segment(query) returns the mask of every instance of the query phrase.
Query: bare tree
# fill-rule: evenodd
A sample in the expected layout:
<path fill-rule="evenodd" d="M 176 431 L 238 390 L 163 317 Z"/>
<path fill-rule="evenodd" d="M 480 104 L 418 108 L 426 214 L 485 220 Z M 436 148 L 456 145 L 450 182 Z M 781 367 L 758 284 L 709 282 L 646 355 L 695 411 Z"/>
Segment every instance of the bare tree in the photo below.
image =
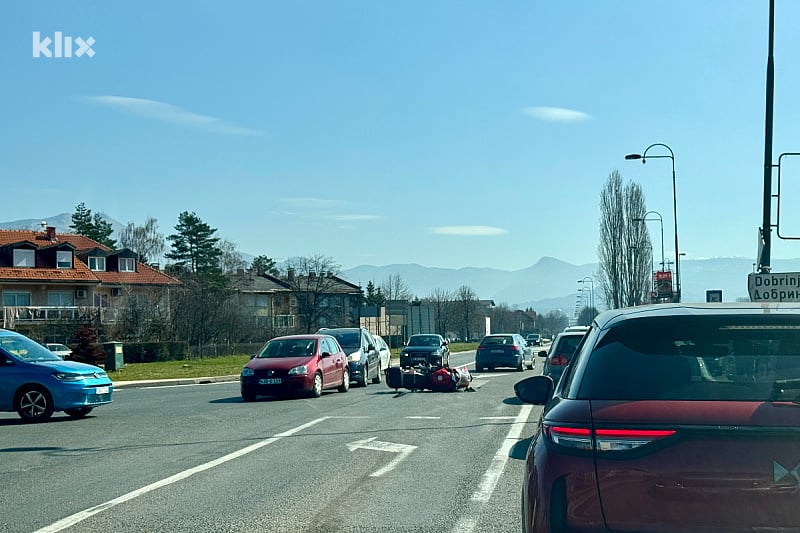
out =
<path fill-rule="evenodd" d="M 127 248 L 137 253 L 140 261 L 145 263 L 150 262 L 159 261 L 166 248 L 166 241 L 164 235 L 158 231 L 158 225 L 156 219 L 148 216 L 144 223 L 141 227 L 136 225 L 130 221 L 121 232 L 119 238 L 119 248 Z"/>
<path fill-rule="evenodd" d="M 392 274 L 380 285 L 380 289 L 386 300 L 409 300 L 413 297 L 411 291 L 406 283 L 399 274 Z"/>
<path fill-rule="evenodd" d="M 538 315 L 537 324 L 540 331 L 543 336 L 552 336 L 561 331 L 568 325 L 569 319 L 560 308 L 559 310 L 550 311 L 542 315 Z"/>
<path fill-rule="evenodd" d="M 447 336 L 448 329 L 453 321 L 453 296 L 448 290 L 438 288 L 433 290 L 427 299 L 433 307 L 435 328 L 437 332 L 443 336 Z"/>
<path fill-rule="evenodd" d="M 623 184 L 621 173 L 615 170 L 609 176 L 601 193 L 600 242 L 598 248 L 600 263 L 600 285 L 609 308 L 617 308 L 641 304 L 648 286 L 650 258 L 652 248 L 646 226 L 635 219 L 644 217 L 646 211 L 645 200 L 640 185 L 633 183 Z"/>
<path fill-rule="evenodd" d="M 463 340 L 467 341 L 471 339 L 474 328 L 474 323 L 477 312 L 477 295 L 473 289 L 465 285 L 461 285 L 456 291 L 456 300 L 455 302 L 457 319 L 461 330 L 461 335 Z"/>
<path fill-rule="evenodd" d="M 241 254 L 238 250 L 236 244 L 232 241 L 228 239 L 222 239 L 217 246 L 220 252 L 219 259 L 219 267 L 222 272 L 228 274 L 234 273 L 238 270 L 247 268 L 248 264 Z"/>
<path fill-rule="evenodd" d="M 343 301 L 337 301 L 336 298 L 345 298 L 344 295 L 336 295 L 339 284 L 334 275 L 339 273 L 340 267 L 332 258 L 320 255 L 314 255 L 305 257 L 294 257 L 287 260 L 285 264 L 287 271 L 287 282 L 297 303 L 299 317 L 302 330 L 307 333 L 315 331 L 323 318 L 335 322 L 343 312 Z M 361 302 L 352 302 L 357 305 Z"/>
<path fill-rule="evenodd" d="M 519 320 L 517 319 L 516 312 L 506 303 L 501 303 L 494 308 L 491 315 L 492 317 L 492 331 L 499 332 L 516 332 L 520 331 Z"/>

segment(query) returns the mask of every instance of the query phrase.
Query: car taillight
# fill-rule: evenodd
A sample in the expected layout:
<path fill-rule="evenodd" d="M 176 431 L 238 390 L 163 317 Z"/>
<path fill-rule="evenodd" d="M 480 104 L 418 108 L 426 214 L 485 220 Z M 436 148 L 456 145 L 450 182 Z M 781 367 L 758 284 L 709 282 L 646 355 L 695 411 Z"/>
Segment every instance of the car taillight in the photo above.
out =
<path fill-rule="evenodd" d="M 657 440 L 674 435 L 677 431 L 673 430 L 620 429 L 597 429 L 595 432 L 595 443 L 597 451 L 622 451 L 634 449 L 645 445 Z"/>
<path fill-rule="evenodd" d="M 550 364 L 553 366 L 563 366 L 568 364 L 568 358 L 564 355 L 560 354 L 556 354 L 551 357 Z"/>
<path fill-rule="evenodd" d="M 484 350 L 489 348 L 486 346 L 478 346 L 477 350 L 479 351 Z"/>
<path fill-rule="evenodd" d="M 591 430 L 587 428 L 580 428 L 544 425 L 545 432 L 552 442 L 558 445 L 584 450 L 593 450 Z"/>
<path fill-rule="evenodd" d="M 570 427 L 545 424 L 544 429 L 545 433 L 554 444 L 571 448 L 584 450 L 611 451 L 625 451 L 635 449 L 661 439 L 674 435 L 677 430 L 647 429 L 597 429 L 593 431 L 585 427 Z"/>

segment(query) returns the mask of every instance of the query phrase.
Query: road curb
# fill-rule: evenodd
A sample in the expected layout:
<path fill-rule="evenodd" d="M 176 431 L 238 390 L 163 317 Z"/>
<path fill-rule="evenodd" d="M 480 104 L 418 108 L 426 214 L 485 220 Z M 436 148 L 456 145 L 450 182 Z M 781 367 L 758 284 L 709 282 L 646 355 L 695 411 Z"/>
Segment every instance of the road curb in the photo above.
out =
<path fill-rule="evenodd" d="M 113 386 L 115 390 L 130 388 L 155 387 L 164 386 L 186 385 L 201 384 L 206 384 L 238 381 L 240 376 L 236 375 L 203 377 L 193 378 L 184 378 L 153 380 L 123 381 L 114 381 Z"/>

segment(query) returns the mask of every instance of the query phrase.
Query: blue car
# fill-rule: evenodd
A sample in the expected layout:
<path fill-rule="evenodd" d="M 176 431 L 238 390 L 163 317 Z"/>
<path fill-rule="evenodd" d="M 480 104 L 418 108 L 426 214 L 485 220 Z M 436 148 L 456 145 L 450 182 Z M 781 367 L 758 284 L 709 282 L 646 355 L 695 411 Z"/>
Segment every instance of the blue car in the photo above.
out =
<path fill-rule="evenodd" d="M 97 366 L 71 361 L 65 361 L 40 344 L 19 333 L 0 329 L 0 411 L 17 412 L 22 419 L 28 421 L 42 421 L 47 419 L 56 411 L 62 411 L 73 418 L 84 418 L 94 407 L 112 402 L 113 385 L 105 371 Z"/>

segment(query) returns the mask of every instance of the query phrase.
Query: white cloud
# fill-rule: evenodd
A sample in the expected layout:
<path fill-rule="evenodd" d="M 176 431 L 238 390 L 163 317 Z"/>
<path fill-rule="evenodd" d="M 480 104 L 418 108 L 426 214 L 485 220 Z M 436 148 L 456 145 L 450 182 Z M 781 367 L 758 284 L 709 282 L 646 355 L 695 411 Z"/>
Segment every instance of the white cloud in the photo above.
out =
<path fill-rule="evenodd" d="M 240 126 L 218 118 L 194 113 L 173 105 L 158 101 L 140 98 L 117 96 L 102 95 L 100 96 L 89 96 L 85 99 L 90 102 L 125 111 L 132 114 L 164 122 L 194 127 L 217 133 L 229 135 L 263 135 L 261 131 Z"/>
<path fill-rule="evenodd" d="M 445 235 L 468 236 L 490 236 L 501 235 L 507 233 L 507 229 L 488 226 L 443 226 L 441 227 L 435 227 L 431 229 L 431 232 L 435 234 Z"/>
<path fill-rule="evenodd" d="M 578 122 L 588 120 L 592 118 L 589 114 L 579 111 L 570 109 L 555 107 L 528 107 L 523 110 L 524 115 L 541 120 L 555 122 Z"/>
<path fill-rule="evenodd" d="M 327 198 L 299 197 L 288 197 L 286 198 L 281 198 L 280 201 L 285 204 L 298 208 L 313 209 L 329 209 L 341 205 L 341 201 Z"/>
<path fill-rule="evenodd" d="M 347 214 L 343 215 L 335 215 L 331 216 L 332 219 L 340 221 L 364 221 L 375 220 L 383 218 L 377 215 L 361 214 Z"/>

